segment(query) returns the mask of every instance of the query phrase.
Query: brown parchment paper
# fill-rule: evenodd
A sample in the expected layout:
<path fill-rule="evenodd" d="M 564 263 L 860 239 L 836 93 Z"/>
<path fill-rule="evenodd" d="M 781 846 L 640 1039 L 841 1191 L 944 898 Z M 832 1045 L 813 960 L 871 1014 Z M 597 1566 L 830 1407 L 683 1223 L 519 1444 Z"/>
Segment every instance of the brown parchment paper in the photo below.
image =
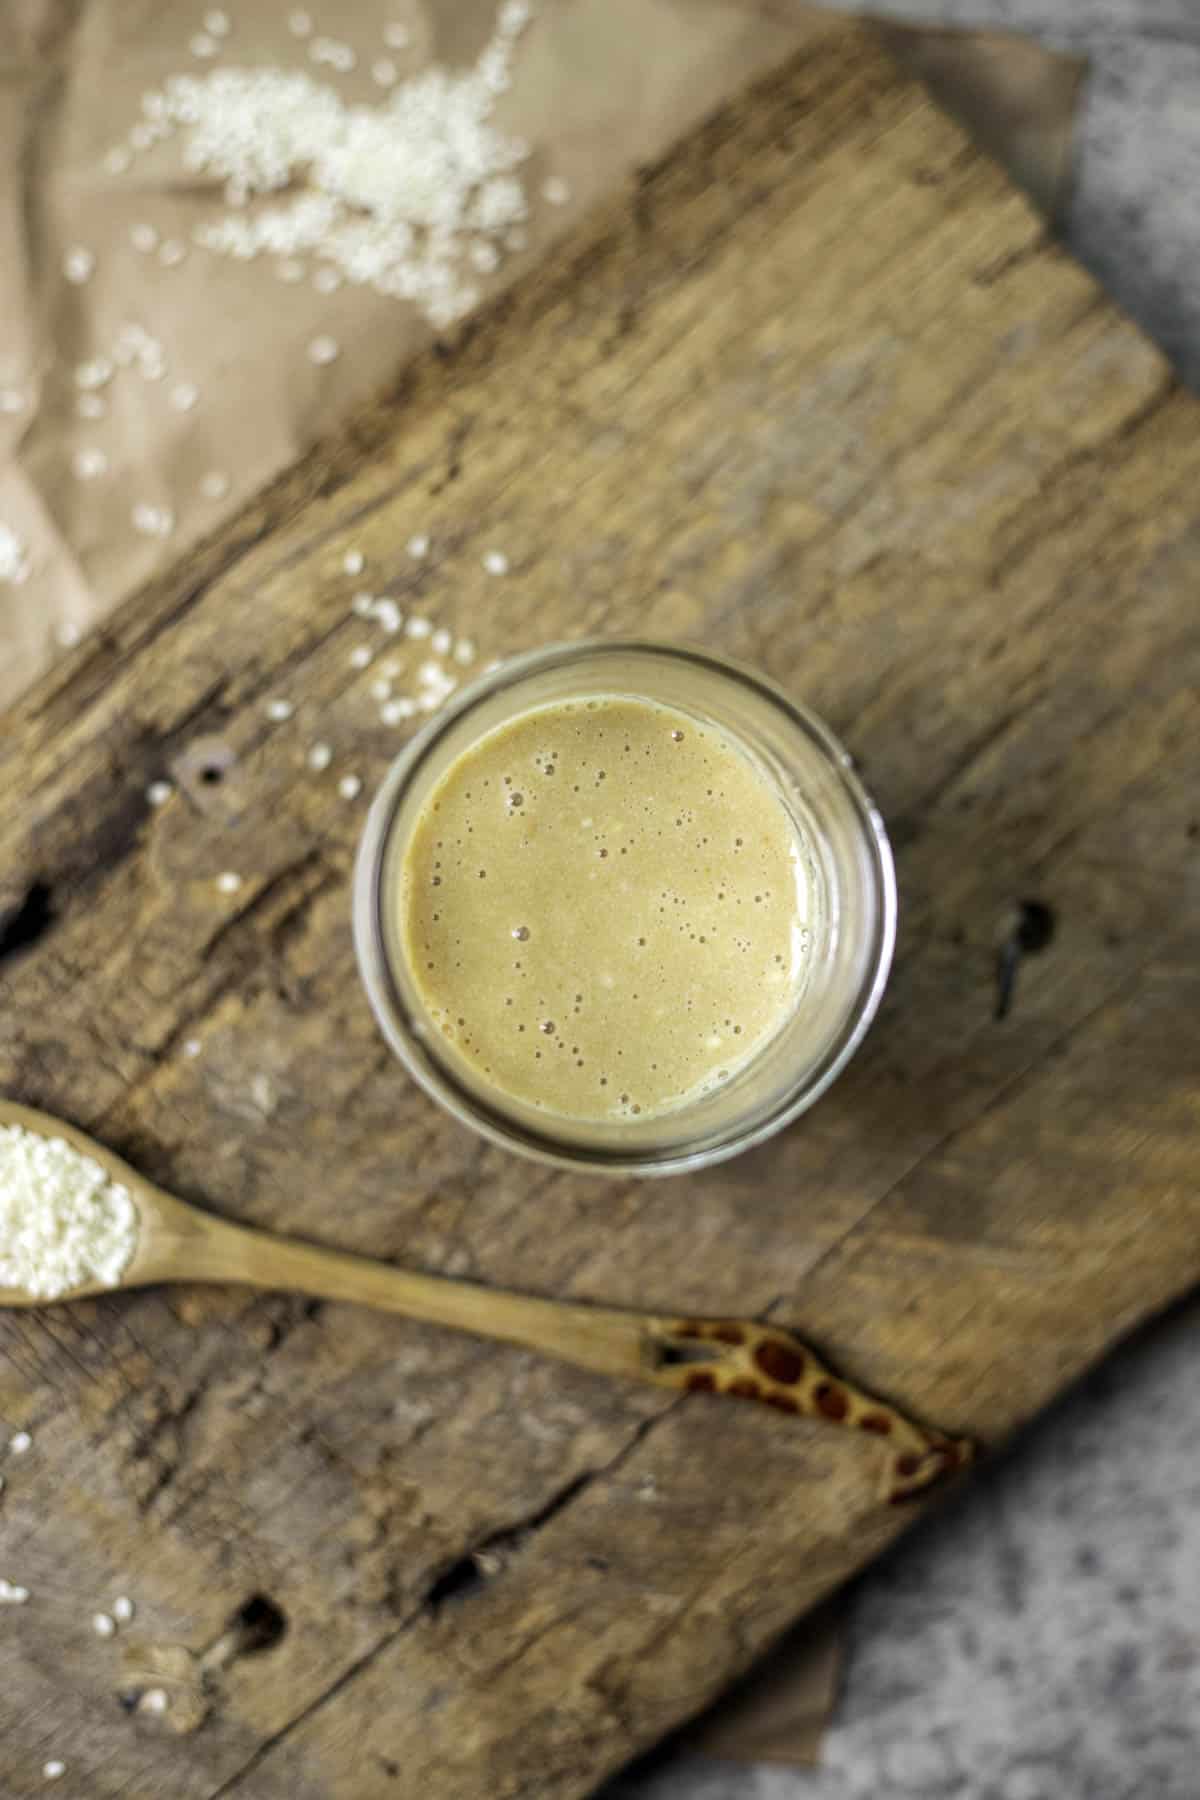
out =
<path fill-rule="evenodd" d="M 0 9 L 0 395 L 20 411 L 0 410 L 0 518 L 27 543 L 32 570 L 21 586 L 0 583 L 0 706 L 43 670 L 60 642 L 74 639 L 396 375 L 432 331 L 412 306 L 349 285 L 330 295 L 280 282 L 266 256 L 239 264 L 192 245 L 192 229 L 225 211 L 219 185 L 182 171 L 178 137 L 155 146 L 118 175 L 105 170 L 104 155 L 140 118 L 140 96 L 177 72 L 202 73 L 215 65 L 188 52 L 206 11 L 196 0 L 12 0 Z M 481 281 L 484 302 L 562 235 L 594 201 L 808 35 L 837 28 L 837 20 L 803 7 L 768 18 L 734 0 L 541 0 L 516 52 L 513 88 L 499 100 L 496 123 L 527 138 L 534 152 L 523 173 L 532 206 L 528 248 Z M 393 56 L 402 78 L 434 62 L 461 68 L 478 54 L 493 30 L 496 0 L 342 0 L 308 5 L 315 29 L 355 48 L 359 67 L 344 76 L 313 65 L 288 28 L 283 0 L 235 0 L 219 64 L 302 68 L 357 103 L 380 103 L 369 65 L 382 53 Z M 103 392 L 104 419 L 78 418 L 75 365 L 106 353 L 123 323 L 138 323 L 165 347 L 167 374 L 155 383 L 122 369 Z M 136 249 L 129 233 L 141 223 L 187 247 L 177 267 Z M 138 504 L 171 510 L 175 528 L 164 538 L 141 536 L 130 523 Z M 66 280 L 63 259 L 73 246 L 93 253 L 96 270 L 82 286 Z M 107 456 L 107 472 L 87 481 L 74 474 L 76 453 L 92 447 Z M 341 344 L 336 363 L 314 367 L 305 347 L 320 332 Z M 381 32 L 388 21 L 408 25 L 412 41 L 402 53 L 386 49 Z M 538 192 L 549 174 L 569 183 L 569 203 L 550 207 Z M 200 391 L 192 411 L 176 411 L 169 395 L 181 381 Z M 219 500 L 204 494 L 205 475 L 225 474 L 229 489 Z"/>

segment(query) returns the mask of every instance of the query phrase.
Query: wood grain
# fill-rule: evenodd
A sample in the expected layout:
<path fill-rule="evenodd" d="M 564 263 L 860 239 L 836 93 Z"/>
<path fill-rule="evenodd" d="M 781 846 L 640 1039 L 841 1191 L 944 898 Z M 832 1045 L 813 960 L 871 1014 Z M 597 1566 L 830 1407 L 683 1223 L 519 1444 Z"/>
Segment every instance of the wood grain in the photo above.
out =
<path fill-rule="evenodd" d="M 0 1089 L 76 1120 L 165 1186 L 237 1219 L 421 1267 L 558 1296 L 673 1312 L 764 1314 L 809 1336 L 846 1375 L 948 1429 L 998 1444 L 1123 1333 L 1200 1274 L 1197 1187 L 1197 740 L 1200 433 L 1159 358 L 1054 247 L 997 173 L 859 35 L 847 34 L 783 71 L 692 139 L 449 354 L 429 359 L 350 436 L 323 449 L 56 672 L 4 726 L 0 755 L 0 915 L 43 882 L 50 928 L 0 965 Z M 879 1506 L 873 1446 L 803 1421 L 650 1391 L 346 1307 L 202 1289 L 130 1295 L 0 1322 L 0 1418 L 37 1439 L 0 1500 L 4 1574 L 34 1590 L 0 1635 L 0 1763 L 6 1795 L 40 1792 L 44 1756 L 65 1757 L 87 1799 L 567 1800 L 701 1706 L 790 1623 L 891 1539 L 909 1515 Z M 350 546 L 367 554 L 370 586 L 475 637 L 484 658 L 589 630 L 691 638 L 758 663 L 814 705 L 854 746 L 895 833 L 903 902 L 901 949 L 886 1008 L 851 1073 L 783 1140 L 700 1178 L 645 1185 L 576 1180 L 528 1167 L 454 1129 L 406 1082 L 377 1039 L 352 966 L 346 879 L 362 811 L 337 798 L 338 772 L 376 781 L 396 747 L 348 662 L 363 633 L 341 564 Z M 995 951 L 1019 901 L 1054 907 L 1056 939 L 1023 969 L 1010 1018 L 993 1020 Z M 262 1654 L 202 1653 L 255 1593 L 287 1614 L 284 1637 Z M 122 1589 L 139 1602 L 126 1662 L 87 1631 L 88 1615 Z M 163 1721 L 115 1705 L 166 1666 L 175 1685 Z M 320 737 L 338 752 L 330 777 L 309 775 L 304 750 Z M 298 703 L 286 727 L 266 724 L 264 700 L 284 692 Z M 181 792 L 152 812 L 145 786 L 168 772 Z M 511 557 L 503 583 L 479 566 L 491 546 Z M 414 566 L 402 546 L 419 529 L 435 549 Z M 229 762 L 221 782 L 200 779 L 214 745 Z"/>

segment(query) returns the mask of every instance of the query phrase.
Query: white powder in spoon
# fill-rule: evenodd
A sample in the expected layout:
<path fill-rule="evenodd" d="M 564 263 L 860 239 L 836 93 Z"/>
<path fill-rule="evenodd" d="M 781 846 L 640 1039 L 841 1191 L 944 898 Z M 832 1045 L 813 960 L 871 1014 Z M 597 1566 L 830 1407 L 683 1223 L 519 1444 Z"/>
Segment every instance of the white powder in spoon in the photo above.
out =
<path fill-rule="evenodd" d="M 116 1284 L 136 1251 L 138 1212 L 127 1188 L 111 1180 L 103 1167 L 60 1138 L 50 1138 L 18 1126 L 0 1127 L 0 1287 L 19 1289 L 36 1298 L 51 1299 L 87 1283 Z"/>

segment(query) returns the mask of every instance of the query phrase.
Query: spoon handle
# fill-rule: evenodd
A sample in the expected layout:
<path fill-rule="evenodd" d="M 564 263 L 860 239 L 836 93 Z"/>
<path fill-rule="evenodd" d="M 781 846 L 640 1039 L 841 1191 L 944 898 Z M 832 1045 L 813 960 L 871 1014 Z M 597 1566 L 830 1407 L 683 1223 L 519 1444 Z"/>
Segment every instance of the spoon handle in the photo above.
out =
<path fill-rule="evenodd" d="M 895 1408 L 834 1375 L 806 1343 L 780 1327 L 746 1319 L 670 1317 L 548 1299 L 410 1271 L 225 1224 L 207 1235 L 202 1256 L 193 1247 L 186 1262 L 189 1276 L 307 1293 L 325 1299 L 350 1301 L 536 1350 L 604 1374 L 640 1379 L 665 1388 L 758 1401 L 778 1411 L 834 1423 L 877 1438 L 887 1450 L 883 1495 L 894 1502 L 918 1493 L 971 1460 L 971 1444 L 922 1427 Z"/>

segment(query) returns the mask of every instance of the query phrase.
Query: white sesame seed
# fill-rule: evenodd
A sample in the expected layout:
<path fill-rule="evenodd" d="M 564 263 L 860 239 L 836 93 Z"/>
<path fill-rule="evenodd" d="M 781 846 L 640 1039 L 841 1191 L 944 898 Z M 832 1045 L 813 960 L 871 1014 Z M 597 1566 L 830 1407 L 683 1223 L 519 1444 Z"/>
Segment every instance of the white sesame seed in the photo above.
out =
<path fill-rule="evenodd" d="M 416 640 L 429 637 L 432 632 L 432 626 L 428 619 L 421 617 L 412 617 L 408 621 L 405 631 L 408 638 Z"/>
<path fill-rule="evenodd" d="M 312 28 L 312 18 L 305 10 L 295 10 L 289 15 L 288 22 L 289 33 L 298 38 L 304 38 L 310 35 Z"/>
<path fill-rule="evenodd" d="M 417 534 L 409 538 L 406 548 L 408 553 L 413 559 L 420 560 L 426 556 L 430 547 L 430 540 L 427 534 Z"/>
<path fill-rule="evenodd" d="M 372 63 L 371 74 L 374 81 L 380 86 L 389 87 L 395 84 L 398 77 L 398 72 L 395 62 L 390 58 L 378 58 Z"/>
<path fill-rule="evenodd" d="M 94 390 L 106 386 L 111 380 L 115 371 L 112 361 L 106 357 L 98 357 L 77 365 L 74 372 L 74 378 L 77 387 L 84 390 Z"/>
<path fill-rule="evenodd" d="M 309 767 L 315 771 L 320 772 L 326 770 L 330 765 L 333 759 L 333 750 L 327 743 L 319 742 L 312 746 L 308 753 L 307 760 Z"/>
<path fill-rule="evenodd" d="M 349 774 L 341 778 L 338 784 L 339 795 L 345 800 L 350 801 L 357 797 L 361 790 L 362 784 L 361 778 L 353 774 Z"/>
<path fill-rule="evenodd" d="M 55 633 L 56 639 L 60 646 L 66 649 L 74 648 L 80 642 L 82 635 L 82 629 L 77 622 L 70 620 L 64 620 L 57 627 Z"/>
<path fill-rule="evenodd" d="M 150 784 L 146 791 L 146 799 L 151 806 L 157 808 L 165 804 L 173 792 L 172 784 L 165 780 L 157 780 Z"/>
<path fill-rule="evenodd" d="M 130 151 L 123 146 L 115 146 L 105 153 L 103 162 L 106 172 L 115 175 L 123 174 L 131 167 L 132 157 Z"/>
<path fill-rule="evenodd" d="M 83 393 L 76 399 L 76 410 L 79 417 L 91 420 L 102 418 L 106 415 L 106 404 L 99 394 L 91 393 Z"/>
<path fill-rule="evenodd" d="M 374 598 L 369 592 L 360 592 L 354 595 L 352 602 L 352 612 L 361 617 L 368 617 L 372 614 L 375 604 Z"/>
<path fill-rule="evenodd" d="M 392 49 L 401 50 L 407 48 L 411 41 L 411 29 L 402 23 L 394 22 L 385 25 L 382 33 L 385 44 Z"/>
<path fill-rule="evenodd" d="M 388 701 L 381 709 L 380 716 L 381 722 L 389 726 L 397 724 L 414 716 L 416 710 L 415 703 L 407 697 L 401 697 Z"/>
<path fill-rule="evenodd" d="M 176 385 L 170 390 L 169 401 L 172 407 L 177 411 L 186 412 L 192 410 L 196 405 L 199 395 L 199 391 L 195 383 L 181 382 Z"/>
<path fill-rule="evenodd" d="M 206 32 L 215 37 L 222 37 L 229 34 L 231 27 L 231 21 L 227 13 L 221 10 L 213 10 L 206 14 L 204 20 L 204 27 Z"/>
<path fill-rule="evenodd" d="M 303 281 L 305 271 L 303 263 L 293 258 L 282 260 L 277 266 L 276 274 L 282 281 L 293 284 Z"/>
<path fill-rule="evenodd" d="M 44 1778 L 48 1781 L 58 1780 L 66 1771 L 66 1763 L 60 1759 L 50 1759 L 43 1764 L 42 1773 Z"/>
<path fill-rule="evenodd" d="M 373 652 L 370 646 L 361 645 L 355 647 L 352 651 L 349 659 L 351 668 L 364 669 L 372 662 Z"/>
<path fill-rule="evenodd" d="M 230 894 L 235 892 L 242 886 L 242 877 L 238 873 L 231 871 L 222 872 L 217 878 L 216 885 L 220 892 Z"/>
<path fill-rule="evenodd" d="M 82 285 L 89 280 L 95 268 L 95 257 L 92 251 L 82 246 L 74 246 L 66 252 L 63 262 L 63 270 L 66 280 L 75 285 Z"/>
<path fill-rule="evenodd" d="M 362 573 L 365 566 L 365 557 L 361 551 L 353 549 L 346 552 L 343 558 L 342 566 L 345 573 L 354 576 Z"/>
<path fill-rule="evenodd" d="M 503 576 L 509 572 L 509 561 L 506 555 L 500 551 L 493 550 L 485 553 L 481 559 L 484 570 L 494 576 Z"/>
<path fill-rule="evenodd" d="M 384 702 L 391 697 L 392 688 L 390 680 L 381 677 L 373 681 L 370 685 L 369 691 L 372 698 L 378 702 Z"/>
<path fill-rule="evenodd" d="M 179 239 L 168 239 L 163 241 L 158 252 L 158 260 L 164 267 L 175 267 L 183 262 L 187 253 L 186 246 Z"/>
<path fill-rule="evenodd" d="M 131 243 L 136 250 L 144 254 L 148 254 L 154 251 L 159 241 L 159 235 L 155 227 L 147 222 L 139 222 L 132 226 L 129 234 Z"/>
<path fill-rule="evenodd" d="M 104 474 L 108 468 L 108 458 L 104 451 L 94 447 L 83 447 L 74 454 L 72 465 L 75 476 L 81 480 L 92 480 Z"/>
<path fill-rule="evenodd" d="M 566 205 L 570 197 L 570 189 L 568 184 L 562 177 L 552 176 L 543 181 L 541 192 L 543 197 L 547 203 L 556 206 Z"/>
<path fill-rule="evenodd" d="M 474 268 L 483 273 L 492 272 L 498 268 L 500 261 L 499 253 L 491 243 L 481 240 L 472 245 L 469 252 L 469 258 Z"/>
<path fill-rule="evenodd" d="M 146 503 L 139 503 L 132 508 L 131 519 L 134 529 L 143 535 L 165 537 L 170 535 L 174 528 L 174 516 L 169 508 L 159 507 Z"/>
<path fill-rule="evenodd" d="M 216 40 L 206 33 L 198 33 L 189 40 L 189 50 L 194 57 L 201 59 L 211 58 L 217 55 L 219 46 Z"/>
<path fill-rule="evenodd" d="M 376 601 L 374 607 L 375 616 L 385 633 L 394 634 L 399 631 L 403 623 L 403 615 L 397 603 L 387 596 Z"/>
<path fill-rule="evenodd" d="M 320 335 L 310 341 L 308 348 L 308 354 L 310 361 L 319 366 L 331 364 L 340 355 L 340 347 L 335 339 L 327 335 Z"/>
<path fill-rule="evenodd" d="M 101 1612 L 94 1615 L 92 1621 L 92 1627 L 95 1634 L 103 1638 L 110 1638 L 115 1634 L 116 1628 L 113 1618 L 109 1614 Z"/>
<path fill-rule="evenodd" d="M 197 1038 L 194 1037 L 186 1039 L 182 1047 L 184 1055 L 189 1058 L 195 1058 L 200 1054 L 202 1047 L 201 1041 Z"/>
<path fill-rule="evenodd" d="M 476 650 L 473 641 L 467 638 L 462 638 L 457 643 L 454 650 L 454 660 L 462 665 L 467 665 L 475 660 Z"/>
<path fill-rule="evenodd" d="M 14 415 L 24 410 L 25 404 L 25 396 L 20 390 L 12 388 L 0 389 L 0 414 Z"/>
<path fill-rule="evenodd" d="M 33 1438 L 28 1431 L 20 1430 L 11 1437 L 8 1447 L 10 1452 L 15 1455 L 24 1455 L 32 1448 Z"/>
<path fill-rule="evenodd" d="M 0 1578 L 0 1604 L 23 1605 L 29 1600 L 29 1589 L 19 1584 L 14 1584 Z"/>
<path fill-rule="evenodd" d="M 138 1709 L 153 1714 L 163 1714 L 168 1708 L 168 1696 L 163 1688 L 152 1688 L 147 1690 L 142 1694 Z"/>
<path fill-rule="evenodd" d="M 274 722 L 283 722 L 289 719 L 294 711 L 294 704 L 289 700 L 279 696 L 268 701 L 265 709 L 268 719 Z"/>
<path fill-rule="evenodd" d="M 211 500 L 220 500 L 228 494 L 230 487 L 230 477 L 223 471 L 210 471 L 203 476 L 200 483 L 201 491 L 204 497 Z"/>
<path fill-rule="evenodd" d="M 112 1614 L 115 1620 L 122 1624 L 130 1622 L 134 1616 L 135 1610 L 133 1602 L 128 1596 L 118 1595 L 114 1601 L 112 1608 Z"/>
<path fill-rule="evenodd" d="M 436 709 L 441 702 L 442 696 L 430 689 L 419 696 L 417 702 L 418 710 L 426 712 L 430 712 Z"/>

